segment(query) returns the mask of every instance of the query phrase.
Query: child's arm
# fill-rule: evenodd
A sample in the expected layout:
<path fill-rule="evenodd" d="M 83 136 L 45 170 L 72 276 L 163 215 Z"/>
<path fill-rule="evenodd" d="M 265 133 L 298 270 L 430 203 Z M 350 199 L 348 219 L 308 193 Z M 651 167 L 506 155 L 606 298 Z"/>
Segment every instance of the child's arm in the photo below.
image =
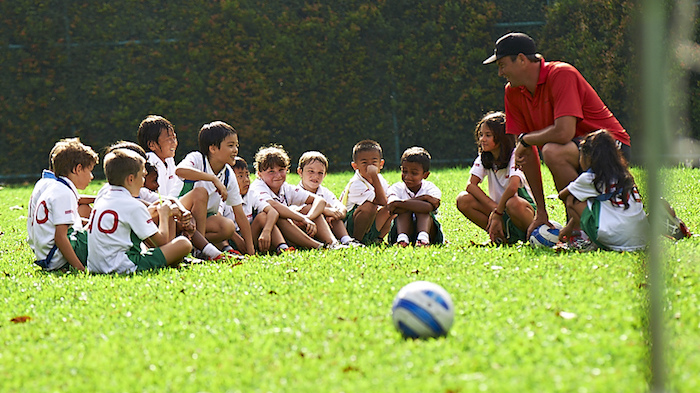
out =
<path fill-rule="evenodd" d="M 377 205 L 383 206 L 387 205 L 387 198 L 386 193 L 379 177 L 379 168 L 373 165 L 369 165 L 367 168 L 367 173 L 370 177 L 370 182 L 374 188 L 375 194 L 375 199 L 371 202 Z"/>
<path fill-rule="evenodd" d="M 271 233 L 280 215 L 277 210 L 268 205 L 262 211 L 267 214 L 265 223 L 258 238 L 258 246 L 259 250 L 264 251 L 268 251 L 271 244 Z"/>
<path fill-rule="evenodd" d="M 246 248 L 245 253 L 252 256 L 255 252 L 255 250 L 252 238 L 252 232 L 250 224 L 244 211 L 242 205 L 238 205 L 232 206 L 232 208 L 236 222 L 238 225 L 242 236 L 245 242 Z"/>
<path fill-rule="evenodd" d="M 311 220 L 315 219 L 322 214 L 326 206 L 326 201 L 322 198 L 316 196 L 312 194 L 307 199 L 305 202 L 306 204 L 310 204 L 311 206 L 306 216 Z"/>
<path fill-rule="evenodd" d="M 195 169 L 189 168 L 176 168 L 175 174 L 179 177 L 187 180 L 198 181 L 207 181 L 213 183 L 221 197 L 225 201 L 228 197 L 228 191 L 225 185 L 219 180 L 217 176 L 200 171 Z"/>
<path fill-rule="evenodd" d="M 80 271 L 84 271 L 85 269 L 83 265 L 78 258 L 70 243 L 68 236 L 68 232 L 69 224 L 61 224 L 55 226 L 55 231 L 54 240 L 56 245 L 58 249 L 71 266 Z"/>
<path fill-rule="evenodd" d="M 175 228 L 175 223 L 172 217 L 171 204 L 166 202 L 167 203 L 162 203 L 157 207 L 158 217 L 159 215 L 158 231 L 150 237 L 148 238 L 157 248 L 171 241 L 174 237 Z"/>
<path fill-rule="evenodd" d="M 476 199 L 479 203 L 492 209 L 496 207 L 496 202 L 491 199 L 479 186 L 481 180 L 478 176 L 472 175 L 471 176 L 466 188 L 466 191 Z"/>
<path fill-rule="evenodd" d="M 429 213 L 435 210 L 433 204 L 427 201 L 416 198 L 412 198 L 407 200 L 401 201 L 399 200 L 389 203 L 389 211 L 392 213 L 398 214 L 406 212 L 420 213 L 425 214 Z"/>
<path fill-rule="evenodd" d="M 295 221 L 304 223 L 306 232 L 309 236 L 313 237 L 317 231 L 316 224 L 305 215 L 302 214 L 291 209 L 287 206 L 273 199 L 266 201 L 279 213 L 279 217 L 286 219 L 291 219 Z"/>
<path fill-rule="evenodd" d="M 517 176 L 511 176 L 505 189 L 501 197 L 488 218 L 487 231 L 489 234 L 491 241 L 495 242 L 506 237 L 503 229 L 503 222 L 502 217 L 505 211 L 508 200 L 517 194 L 517 191 L 521 185 L 521 179 Z"/>

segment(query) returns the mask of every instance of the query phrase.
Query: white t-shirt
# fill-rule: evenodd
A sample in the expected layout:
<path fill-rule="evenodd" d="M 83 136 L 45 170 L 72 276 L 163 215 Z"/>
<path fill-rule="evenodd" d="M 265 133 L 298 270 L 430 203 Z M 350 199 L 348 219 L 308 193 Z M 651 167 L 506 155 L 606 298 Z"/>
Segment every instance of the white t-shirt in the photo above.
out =
<path fill-rule="evenodd" d="M 231 206 L 236 206 L 242 204 L 242 200 L 234 172 L 228 164 L 225 164 L 219 173 L 215 174 L 227 189 L 228 197 L 225 203 Z M 177 168 L 184 168 L 198 170 L 210 174 L 214 174 L 208 160 L 198 151 L 190 152 L 178 165 Z M 218 193 L 214 184 L 208 181 L 196 181 L 194 187 L 203 188 L 209 193 L 209 199 L 207 209 L 208 213 L 218 213 L 221 201 L 221 197 Z M 191 183 L 189 180 L 184 183 Z"/>
<path fill-rule="evenodd" d="M 37 260 L 45 260 L 55 244 L 55 229 L 57 225 L 68 225 L 76 231 L 83 230 L 82 220 L 78 212 L 78 192 L 72 181 L 65 177 L 60 177 L 60 182 L 51 171 L 44 171 L 42 178 L 36 183 L 30 199 L 27 222 L 27 241 L 34 252 Z M 46 270 L 54 270 L 65 266 L 68 262 L 57 248 Z"/>
<path fill-rule="evenodd" d="M 321 197 L 325 200 L 328 207 L 332 207 L 338 209 L 343 209 L 344 205 L 340 201 L 335 195 L 334 193 L 327 188 L 321 185 L 318 188 L 314 194 Z M 303 188 L 303 184 L 300 180 L 298 187 Z"/>
<path fill-rule="evenodd" d="M 158 193 L 163 196 L 178 197 L 183 185 L 182 180 L 175 175 L 176 165 L 174 160 L 171 156 L 164 161 L 153 152 L 147 152 L 147 161 L 156 168 L 158 175 L 158 185 L 159 183 Z"/>
<path fill-rule="evenodd" d="M 285 182 L 280 188 L 279 193 L 275 194 L 263 180 L 259 179 L 255 179 L 251 185 L 249 190 L 258 194 L 260 199 L 264 201 L 274 200 L 286 206 L 303 206 L 312 194 L 301 187 L 295 186 Z"/>
<path fill-rule="evenodd" d="M 366 179 L 362 177 L 357 170 L 354 175 L 346 186 L 340 198 L 342 204 L 343 202 L 349 212 L 357 205 L 361 205 L 367 201 L 373 201 L 376 195 L 374 186 Z M 380 182 L 386 194 L 389 187 L 388 183 L 381 174 L 378 174 Z"/>
<path fill-rule="evenodd" d="M 161 200 L 163 194 L 160 194 L 153 191 L 145 187 L 142 187 L 139 192 L 139 196 L 137 198 L 145 202 L 149 205 L 160 200 Z"/>
<path fill-rule="evenodd" d="M 249 222 L 252 223 L 255 214 L 262 212 L 269 204 L 255 193 L 250 191 L 247 194 L 242 196 L 242 208 Z M 232 207 L 225 204 L 226 203 L 221 203 L 219 212 L 224 217 L 231 219 L 236 225 L 236 231 L 241 230 L 237 222 L 236 222 Z"/>
<path fill-rule="evenodd" d="M 410 190 L 403 181 L 395 183 L 387 191 L 387 202 L 399 201 L 403 201 L 416 198 L 425 195 L 433 197 L 440 200 L 442 194 L 439 188 L 433 183 L 426 180 L 422 180 L 420 189 L 415 194 Z"/>
<path fill-rule="evenodd" d="M 521 170 L 516 167 L 515 160 L 515 155 L 513 151 L 507 168 L 500 169 L 496 171 L 490 168 L 484 168 L 480 154 L 476 159 L 470 171 L 470 175 L 473 175 L 483 180 L 488 175 L 488 183 L 489 197 L 496 202 L 499 202 L 507 186 L 511 176 L 516 176 L 520 178 L 521 182 L 521 187 L 524 187 L 532 200 L 534 201 L 530 187 L 524 174 Z"/>
<path fill-rule="evenodd" d="M 90 218 L 88 230 L 88 255 L 87 266 L 90 271 L 96 273 L 134 273 L 138 267 L 127 257 L 127 251 L 131 249 L 140 250 L 142 240 L 153 236 L 158 230 L 145 205 L 140 201 L 132 196 L 126 188 L 119 186 L 110 186 L 100 199 L 95 202 Z"/>
<path fill-rule="evenodd" d="M 629 208 L 625 209 L 621 194 L 605 201 L 600 201 L 600 209 L 598 235 L 597 241 L 609 248 L 616 251 L 633 251 L 646 247 L 646 235 L 648 231 L 648 223 L 641 199 L 636 187 L 628 198 Z M 595 200 L 601 193 L 597 191 L 593 182 L 595 174 L 591 172 L 585 172 L 567 186 L 570 193 L 580 201 L 587 201 L 587 206 L 591 208 Z M 613 188 L 607 187 L 606 194 Z"/>

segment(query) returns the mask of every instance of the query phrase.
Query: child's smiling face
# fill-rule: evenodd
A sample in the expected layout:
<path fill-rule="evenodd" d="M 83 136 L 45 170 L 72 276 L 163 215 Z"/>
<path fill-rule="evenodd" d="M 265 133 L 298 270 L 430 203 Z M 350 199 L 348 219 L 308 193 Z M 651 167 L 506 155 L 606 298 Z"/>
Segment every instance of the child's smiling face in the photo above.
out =
<path fill-rule="evenodd" d="M 275 193 L 278 194 L 282 186 L 286 181 L 287 171 L 288 173 L 288 168 L 277 165 L 274 165 L 270 168 L 266 169 L 262 171 L 258 171 L 257 176 L 264 181 L 269 188 Z"/>
<path fill-rule="evenodd" d="M 497 150 L 499 146 L 499 144 L 495 142 L 495 139 L 492 131 L 486 124 L 482 124 L 478 134 L 479 138 L 478 143 L 481 148 L 482 152 L 493 152 Z"/>
<path fill-rule="evenodd" d="M 321 162 L 317 160 L 313 160 L 305 165 L 303 169 L 298 169 L 297 172 L 301 178 L 303 188 L 307 190 L 312 192 L 316 192 L 323 181 L 326 175 L 326 169 L 325 165 Z"/>

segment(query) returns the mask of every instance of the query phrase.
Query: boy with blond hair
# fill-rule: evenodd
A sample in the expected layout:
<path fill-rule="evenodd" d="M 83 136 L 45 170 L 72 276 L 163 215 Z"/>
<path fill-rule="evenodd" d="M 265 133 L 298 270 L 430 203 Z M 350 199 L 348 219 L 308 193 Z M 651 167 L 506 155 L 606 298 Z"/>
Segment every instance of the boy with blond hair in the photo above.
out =
<path fill-rule="evenodd" d="M 372 140 L 364 140 L 357 143 L 353 148 L 351 165 L 355 173 L 341 195 L 341 200 L 345 205 L 348 211 L 345 222 L 348 233 L 365 244 L 382 243 L 384 236 L 389 232 L 392 217 L 390 211 L 386 208 L 387 203 L 386 192 L 389 187 L 388 183 L 380 173 L 384 165 L 384 161 L 380 144 Z"/>
<path fill-rule="evenodd" d="M 88 251 L 88 271 L 95 273 L 116 273 L 121 274 L 156 269 L 166 266 L 176 266 L 190 251 L 192 246 L 189 240 L 183 236 L 175 237 L 175 224 L 171 202 L 166 201 L 157 206 L 159 225 L 155 224 L 145 205 L 136 198 L 145 181 L 145 159 L 133 151 L 126 149 L 116 149 L 106 155 L 104 161 L 104 171 L 110 187 L 101 197 L 96 199 L 89 222 Z M 147 239 L 157 246 L 142 251 L 141 244 Z"/>
<path fill-rule="evenodd" d="M 286 240 L 300 247 L 315 249 L 326 247 L 331 248 L 339 248 L 337 240 L 330 229 L 322 214 L 326 204 L 323 198 L 318 197 L 300 187 L 296 187 L 286 182 L 287 175 L 290 165 L 290 159 L 283 147 L 279 145 L 275 145 L 267 147 L 263 147 L 256 153 L 254 166 L 257 178 L 251 186 L 251 190 L 258 194 L 260 198 L 270 204 L 279 214 L 278 226 Z M 309 205 L 308 209 L 304 209 L 305 213 L 300 212 L 304 205 Z"/>
<path fill-rule="evenodd" d="M 387 196 L 389 211 L 397 216 L 393 221 L 390 236 L 390 243 L 394 243 L 402 247 L 406 247 L 412 243 L 419 247 L 423 247 L 432 244 L 442 244 L 444 240 L 440 225 L 436 218 L 436 213 L 441 201 L 441 192 L 437 186 L 428 180 L 431 156 L 423 147 L 412 147 L 404 151 L 401 157 L 401 181 L 394 184 L 389 188 Z"/>
<path fill-rule="evenodd" d="M 308 191 L 324 199 L 326 203 L 323 213 L 330 226 L 333 233 L 340 242 L 345 245 L 358 246 L 364 245 L 351 237 L 350 237 L 343 221 L 347 213 L 347 209 L 338 199 L 332 191 L 322 185 L 322 183 L 326 176 L 328 168 L 328 161 L 325 155 L 318 151 L 307 151 L 300 157 L 298 165 L 297 172 L 300 177 L 300 181 L 298 185 Z"/>
<path fill-rule="evenodd" d="M 93 178 L 92 171 L 98 160 L 98 155 L 88 146 L 81 143 L 78 138 L 62 139 L 55 144 L 50 154 L 51 170 L 45 170 L 35 186 L 29 201 L 27 224 L 28 241 L 36 257 L 35 263 L 45 270 L 54 270 L 62 268 L 67 264 L 82 272 L 87 259 L 87 235 L 83 228 L 82 219 L 78 212 L 78 190 L 84 190 Z"/>

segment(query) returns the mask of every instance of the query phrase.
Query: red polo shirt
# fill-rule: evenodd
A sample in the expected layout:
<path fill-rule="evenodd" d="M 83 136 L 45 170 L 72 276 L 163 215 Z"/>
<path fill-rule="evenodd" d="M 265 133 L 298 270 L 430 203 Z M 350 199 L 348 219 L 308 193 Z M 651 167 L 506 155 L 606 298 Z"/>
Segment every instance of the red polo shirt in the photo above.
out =
<path fill-rule="evenodd" d="M 539 130 L 554 124 L 555 119 L 564 116 L 573 116 L 577 118 L 576 137 L 580 137 L 600 129 L 606 129 L 618 140 L 626 145 L 630 145 L 630 139 L 628 134 L 597 94 L 576 68 L 569 64 L 562 62 L 546 62 L 542 59 L 540 65 L 540 73 L 535 92 L 533 96 L 524 86 L 513 87 L 508 83 L 505 89 L 506 132 L 515 135 Z"/>

